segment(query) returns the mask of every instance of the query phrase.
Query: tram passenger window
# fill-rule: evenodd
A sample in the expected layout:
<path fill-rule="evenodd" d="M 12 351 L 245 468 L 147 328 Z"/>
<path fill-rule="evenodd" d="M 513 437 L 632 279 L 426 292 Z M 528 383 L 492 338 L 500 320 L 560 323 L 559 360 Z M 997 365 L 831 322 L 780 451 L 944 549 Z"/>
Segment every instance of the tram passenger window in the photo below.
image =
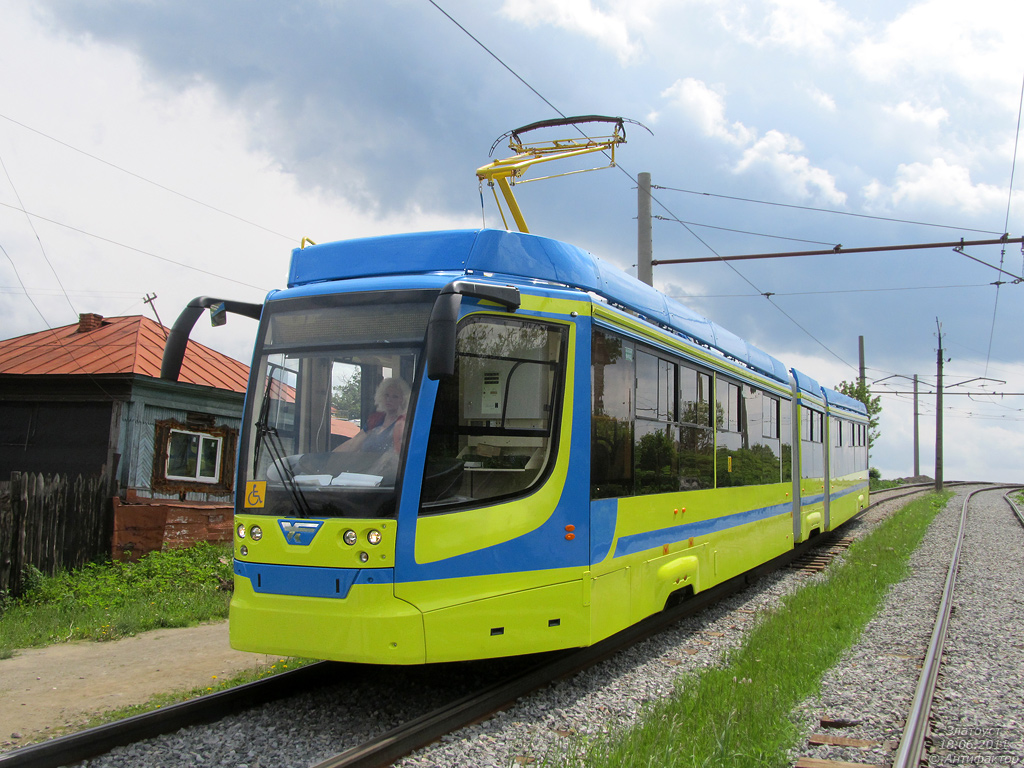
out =
<path fill-rule="evenodd" d="M 720 402 L 724 411 L 723 422 L 728 428 L 719 430 L 716 463 L 716 483 L 718 487 L 730 487 L 781 483 L 781 442 L 777 435 L 777 415 L 778 400 L 759 389 L 748 384 L 738 386 L 729 382 L 720 382 L 720 394 L 724 394 Z M 738 420 L 738 429 L 735 433 L 730 427 Z M 737 405 L 735 418 L 733 418 L 733 407 Z M 767 437 L 766 432 L 776 434 Z"/>
<path fill-rule="evenodd" d="M 481 317 L 464 321 L 457 332 L 455 374 L 440 380 L 428 442 L 421 496 L 421 514 L 447 511 L 452 508 L 494 501 L 527 492 L 543 478 L 554 460 L 557 433 L 555 426 L 560 410 L 567 332 L 563 327 L 511 319 Z"/>
<path fill-rule="evenodd" d="M 592 370 L 591 497 L 595 499 L 628 496 L 633 494 L 633 450 L 635 351 L 633 342 L 596 330 L 592 339 Z"/>
<path fill-rule="evenodd" d="M 679 429 L 679 490 L 693 490 L 714 488 L 714 432 L 711 428 L 712 423 L 711 392 L 711 376 L 684 365 L 678 367 L 679 393 L 679 419 L 682 423 Z"/>

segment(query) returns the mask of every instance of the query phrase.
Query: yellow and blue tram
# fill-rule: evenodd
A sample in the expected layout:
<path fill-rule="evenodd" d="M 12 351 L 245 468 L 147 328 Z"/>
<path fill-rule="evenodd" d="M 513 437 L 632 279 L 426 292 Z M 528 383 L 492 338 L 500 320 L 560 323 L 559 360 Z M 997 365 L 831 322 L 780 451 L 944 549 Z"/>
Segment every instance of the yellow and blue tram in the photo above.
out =
<path fill-rule="evenodd" d="M 515 655 L 592 644 L 664 608 L 670 597 L 699 592 L 779 555 L 805 539 L 843 523 L 868 503 L 867 415 L 863 404 L 826 387 L 579 248 L 535 235 L 486 229 L 400 235 L 314 245 L 293 251 L 287 289 L 271 293 L 262 308 L 240 444 L 235 524 L 235 581 L 229 633 L 235 649 L 354 662 L 417 664 Z"/>

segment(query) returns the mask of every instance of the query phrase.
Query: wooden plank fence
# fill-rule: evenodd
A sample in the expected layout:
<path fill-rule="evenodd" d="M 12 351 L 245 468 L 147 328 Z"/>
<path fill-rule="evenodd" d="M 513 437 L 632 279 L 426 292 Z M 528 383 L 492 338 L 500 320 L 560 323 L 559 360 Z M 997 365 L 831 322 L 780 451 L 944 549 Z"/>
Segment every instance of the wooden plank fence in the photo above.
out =
<path fill-rule="evenodd" d="M 89 562 L 109 557 L 113 526 L 113 507 L 107 481 L 102 477 L 68 479 L 67 476 L 12 472 L 9 482 L 0 482 L 0 593 L 18 597 L 24 589 L 23 576 L 25 567 L 31 565 L 49 576 L 61 570 L 81 567 Z"/>

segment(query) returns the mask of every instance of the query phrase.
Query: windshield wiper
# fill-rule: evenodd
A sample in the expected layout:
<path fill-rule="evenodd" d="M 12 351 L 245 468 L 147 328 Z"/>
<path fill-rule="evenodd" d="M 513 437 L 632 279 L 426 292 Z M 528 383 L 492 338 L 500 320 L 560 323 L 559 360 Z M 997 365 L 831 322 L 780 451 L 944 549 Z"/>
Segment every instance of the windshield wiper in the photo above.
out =
<path fill-rule="evenodd" d="M 268 363 L 268 376 L 258 418 L 255 424 L 256 434 L 253 451 L 253 477 L 257 475 L 260 450 L 266 437 L 270 455 L 271 465 L 277 468 L 277 473 L 291 495 L 299 517 L 306 518 L 311 517 L 311 508 L 286 458 L 277 428 L 269 425 L 269 415 L 274 375 L 271 369 L 278 368 L 285 370 L 284 366 Z M 284 383 L 280 381 L 282 388 Z"/>

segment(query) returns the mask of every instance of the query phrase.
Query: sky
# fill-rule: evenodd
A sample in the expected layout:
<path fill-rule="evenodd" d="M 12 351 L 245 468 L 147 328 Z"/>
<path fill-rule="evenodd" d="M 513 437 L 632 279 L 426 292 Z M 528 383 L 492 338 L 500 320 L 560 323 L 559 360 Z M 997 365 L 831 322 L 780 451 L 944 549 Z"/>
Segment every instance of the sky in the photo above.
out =
<path fill-rule="evenodd" d="M 410 231 L 503 226 L 488 191 L 475 178 L 495 139 L 516 126 L 565 115 L 603 114 L 635 119 L 611 169 L 516 186 L 530 231 L 576 244 L 636 275 L 637 173 L 652 174 L 654 259 L 717 258 L 712 262 L 654 266 L 654 286 L 829 387 L 858 377 L 858 338 L 864 336 L 866 380 L 882 398 L 881 433 L 870 458 L 885 478 L 913 472 L 913 376 L 920 376 L 920 466 L 930 476 L 935 465 L 937 351 L 941 332 L 944 366 L 944 479 L 1024 482 L 1024 395 L 1024 318 L 1024 252 L 1019 243 L 738 261 L 716 260 L 734 255 L 984 240 L 1024 235 L 1024 167 L 1016 168 L 1024 62 L 1016 33 L 1024 21 L 1024 4 L 1005 0 L 858 0 L 378 0 L 374 1 L 0 0 L 0 337 L 7 338 L 75 322 L 79 313 L 157 315 L 168 326 L 191 298 L 202 294 L 253 302 L 285 284 L 290 251 L 306 236 L 317 242 Z M 239 316 L 220 329 L 199 322 L 193 338 L 244 361 L 250 357 L 256 324 Z M 526 178 L 571 168 L 538 168 Z"/>

